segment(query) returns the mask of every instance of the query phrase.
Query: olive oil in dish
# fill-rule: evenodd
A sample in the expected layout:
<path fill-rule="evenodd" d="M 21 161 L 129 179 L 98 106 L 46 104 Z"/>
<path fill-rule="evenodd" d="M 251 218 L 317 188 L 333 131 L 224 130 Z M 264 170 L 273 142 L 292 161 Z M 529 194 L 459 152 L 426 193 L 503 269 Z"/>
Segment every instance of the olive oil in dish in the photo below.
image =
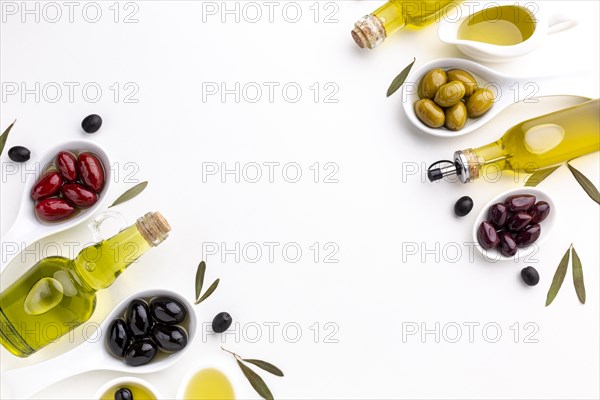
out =
<path fill-rule="evenodd" d="M 372 13 L 364 17 L 355 23 L 355 27 L 352 31 L 352 36 L 357 45 L 362 48 L 374 48 L 380 44 L 389 36 L 406 27 L 418 29 L 432 24 L 442 17 L 447 8 L 460 2 L 456 0 L 390 0 Z"/>
<path fill-rule="evenodd" d="M 466 18 L 462 23 L 458 31 L 457 38 L 463 40 L 468 40 L 502 46 L 507 46 L 516 45 L 525 41 L 533 35 L 536 27 L 536 19 L 525 8 L 514 5 L 486 8 Z"/>
<path fill-rule="evenodd" d="M 0 293 L 0 343 L 11 353 L 20 357 L 27 357 L 43 347 L 55 341 L 88 320 L 94 311 L 96 303 L 96 292 L 111 285 L 118 276 L 132 263 L 151 248 L 158 245 L 167 238 L 171 227 L 159 212 L 149 213 L 138 219 L 136 223 L 120 232 L 111 238 L 89 247 L 84 248 L 75 259 L 55 256 L 42 259 L 5 290 Z"/>
<path fill-rule="evenodd" d="M 184 393 L 184 400 L 231 400 L 235 399 L 233 388 L 228 378 L 220 370 L 213 368 L 208 368 L 199 371 L 192 377 L 187 386 Z"/>
<path fill-rule="evenodd" d="M 141 385 L 134 383 L 125 383 L 127 384 L 122 384 L 115 388 L 106 391 L 105 393 L 101 395 L 100 400 L 117 400 L 126 399 L 130 396 L 133 400 L 157 400 L 155 396 L 146 388 Z M 130 393 L 123 394 L 127 391 Z"/>
<path fill-rule="evenodd" d="M 493 171 L 522 171 L 529 173 L 573 159 L 580 156 L 600 150 L 600 99 L 594 99 L 581 104 L 524 121 L 510 128 L 498 141 L 473 149 L 468 149 L 455 152 L 453 161 L 439 161 L 430 166 L 428 174 L 429 181 L 436 181 L 450 175 L 457 175 L 462 183 L 470 182 L 479 177 L 483 169 L 491 167 Z M 440 163 L 448 163 L 445 167 L 439 168 Z"/>

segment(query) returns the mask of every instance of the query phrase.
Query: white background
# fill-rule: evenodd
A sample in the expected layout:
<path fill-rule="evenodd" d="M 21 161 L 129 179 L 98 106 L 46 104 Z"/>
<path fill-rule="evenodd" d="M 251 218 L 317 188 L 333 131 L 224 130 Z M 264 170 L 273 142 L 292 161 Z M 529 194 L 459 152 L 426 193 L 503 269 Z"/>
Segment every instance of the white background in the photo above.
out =
<path fill-rule="evenodd" d="M 4 14 L 0 34 L 0 81 L 27 85 L 78 82 L 73 103 L 64 85 L 61 99 L 51 102 L 55 94 L 2 97 L 0 129 L 18 119 L 6 148 L 23 144 L 32 150 L 32 161 L 57 142 L 86 137 L 79 125 L 84 116 L 96 112 L 105 119 L 101 130 L 90 138 L 108 148 L 122 175 L 109 194 L 114 199 L 134 183 L 125 181 L 126 162 L 138 167 L 133 179 L 151 182 L 142 196 L 118 208 L 132 222 L 146 211 L 161 210 L 173 227 L 172 235 L 102 293 L 93 321 L 101 321 L 117 301 L 134 292 L 157 286 L 176 290 L 192 299 L 194 274 L 207 242 L 234 248 L 235 244 L 278 242 L 272 263 L 265 248 L 259 262 L 224 254 L 206 255 L 209 282 L 220 276 L 221 284 L 213 296 L 194 310 L 201 321 L 209 322 L 217 312 L 227 310 L 238 323 L 239 340 L 228 334 L 224 345 L 244 356 L 271 361 L 285 370 L 285 378 L 265 377 L 276 398 L 599 398 L 599 211 L 564 167 L 539 186 L 551 193 L 559 212 L 555 231 L 532 261 L 490 263 L 469 254 L 472 224 L 482 205 L 501 192 L 519 185 L 509 173 L 496 182 L 481 181 L 470 184 L 424 182 L 425 166 L 458 150 L 491 142 L 520 120 L 573 104 L 573 99 L 547 99 L 537 104 L 516 104 L 477 132 L 455 139 L 426 137 L 410 126 L 401 111 L 401 96 L 384 97 L 389 81 L 416 56 L 418 65 L 439 57 L 462 57 L 457 49 L 439 42 L 435 28 L 399 33 L 375 51 L 359 50 L 348 34 L 355 20 L 383 4 L 379 1 L 297 2 L 303 13 L 297 24 L 285 19 L 279 2 L 270 23 L 266 4 L 258 2 L 263 18 L 255 24 L 241 17 L 203 14 L 203 4 L 190 1 L 137 1 L 136 24 L 121 21 L 134 9 L 121 6 L 118 24 L 110 2 L 99 2 L 103 15 L 97 24 L 83 19 L 81 2 L 70 24 L 65 5 L 60 22 Z M 579 27 L 550 37 L 536 52 L 509 63 L 492 65 L 500 71 L 530 77 L 564 74 L 540 88 L 543 93 L 598 96 L 599 2 L 592 1 L 542 3 L 547 10 L 579 17 Z M 159 374 L 144 376 L 168 398 L 174 398 L 183 373 L 209 362 L 231 368 L 230 379 L 248 387 L 230 356 L 220 350 L 220 336 L 198 337 L 180 363 Z M 578 303 L 569 272 L 554 304 L 543 307 L 556 266 L 570 243 L 574 243 L 583 263 L 588 304 Z M 91 398 L 96 389 L 119 373 L 95 372 L 61 382 L 39 394 L 40 398 Z M 5 166 L 12 162 L 2 155 L 1 233 L 13 223 L 24 186 L 20 174 L 7 176 Z M 207 164 L 263 164 L 263 176 L 259 183 L 218 175 L 201 178 Z M 252 104 L 242 95 L 238 104 L 232 95 L 203 97 L 203 85 L 224 82 L 230 88 L 256 81 L 264 90 L 261 100 Z M 23 361 L 0 349 L 2 370 L 39 362 L 76 345 L 64 340 Z M 41 241 L 40 250 L 48 243 L 93 240 L 86 226 Z M 597 153 L 572 162 L 599 186 L 599 160 Z M 460 220 L 452 215 L 453 204 L 461 195 L 470 195 L 476 204 L 472 213 Z M 542 279 L 537 287 L 525 287 L 518 274 L 527 264 L 537 267 Z M 439 343 L 433 334 L 403 338 L 403 328 L 413 323 L 431 330 L 439 323 Z M 81 87 L 93 81 L 104 90 L 95 104 L 83 98 Z M 286 182 L 281 166 L 297 162 L 303 175 L 298 183 Z M 302 248 L 302 257 L 295 264 L 282 257 L 281 248 L 289 242 Z M 302 88 L 301 98 L 294 104 L 283 97 L 281 88 L 292 81 Z M 4 286 L 34 261 L 13 262 L 2 279 Z M 281 330 L 289 322 L 301 327 L 301 338 L 294 344 Z M 127 82 L 137 84 L 136 103 L 124 102 Z M 334 163 L 336 183 L 325 183 L 325 163 Z M 326 342 L 326 322 L 338 328 L 332 344 Z M 278 82 L 273 103 L 269 101 L 265 82 Z M 502 329 L 496 344 L 492 327 L 485 336 L 481 327 L 489 323 Z M 271 184 L 266 162 L 280 162 Z M 451 344 L 455 324 L 462 326 L 462 338 Z M 254 344 L 254 324 L 262 325 L 262 337 Z M 110 86 L 118 82 L 121 97 L 115 102 Z M 477 323 L 471 344 L 466 323 Z M 280 323 L 269 341 L 268 322 Z M 415 244 L 418 254 L 403 254 L 402 249 Z M 333 247 L 337 263 L 323 262 Z M 331 104 L 324 97 L 338 87 Z M 315 184 L 314 164 L 319 163 L 320 174 Z M 317 99 L 310 87 L 316 83 L 320 89 Z M 312 244 L 320 243 L 316 262 Z M 319 323 L 319 336 L 315 342 L 315 323 Z M 222 2 L 211 3 L 221 11 Z"/>

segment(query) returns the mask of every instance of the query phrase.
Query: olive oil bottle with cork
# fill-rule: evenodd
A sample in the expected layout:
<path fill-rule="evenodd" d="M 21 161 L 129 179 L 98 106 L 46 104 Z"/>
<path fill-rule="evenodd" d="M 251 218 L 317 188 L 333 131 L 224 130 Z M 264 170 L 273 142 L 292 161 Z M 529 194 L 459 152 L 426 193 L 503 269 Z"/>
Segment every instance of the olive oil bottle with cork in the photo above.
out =
<path fill-rule="evenodd" d="M 96 303 L 96 292 L 111 285 L 123 271 L 149 249 L 160 244 L 167 238 L 171 227 L 159 212 L 149 213 L 138 219 L 136 223 L 118 233 L 114 236 L 95 245 L 85 248 L 73 259 L 55 256 L 42 259 L 5 290 L 0 293 L 0 343 L 11 353 L 20 357 L 27 357 L 46 345 L 53 342 L 85 322 L 92 316 Z"/>
<path fill-rule="evenodd" d="M 473 149 L 468 149 L 455 152 L 452 160 L 442 160 L 431 165 L 428 171 L 429 181 L 437 181 L 446 176 L 457 175 L 462 183 L 471 182 L 482 175 L 485 168 L 492 167 L 495 172 L 507 170 L 516 172 L 521 171 L 528 173 L 568 161 L 577 157 L 600 150 L 600 99 L 594 99 L 581 104 L 524 121 L 512 127 L 498 141 Z"/>
<path fill-rule="evenodd" d="M 435 22 L 445 14 L 450 6 L 458 4 L 461 0 L 391 0 L 370 14 L 365 16 L 355 23 L 355 27 L 351 32 L 354 40 L 359 47 L 372 49 L 379 45 L 389 36 L 395 33 L 405 27 L 409 27 L 417 29 L 427 26 Z"/>

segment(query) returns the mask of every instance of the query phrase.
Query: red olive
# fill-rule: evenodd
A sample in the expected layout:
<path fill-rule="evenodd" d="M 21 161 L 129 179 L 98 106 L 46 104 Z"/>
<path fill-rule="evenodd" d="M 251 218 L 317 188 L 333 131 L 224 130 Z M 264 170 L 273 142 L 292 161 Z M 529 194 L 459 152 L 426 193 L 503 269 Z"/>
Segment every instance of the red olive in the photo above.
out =
<path fill-rule="evenodd" d="M 529 245 L 533 243 L 540 237 L 541 231 L 541 226 L 538 224 L 533 224 L 524 229 L 517 233 L 516 238 L 517 245 L 520 247 L 524 247 Z"/>
<path fill-rule="evenodd" d="M 81 153 L 78 158 L 77 164 L 82 183 L 97 193 L 101 191 L 105 182 L 105 175 L 102 162 L 94 154 L 88 153 Z"/>
<path fill-rule="evenodd" d="M 494 248 L 498 245 L 499 241 L 498 235 L 493 225 L 486 221 L 483 221 L 479 227 L 477 233 L 477 237 L 480 244 L 484 249 L 489 249 Z"/>
<path fill-rule="evenodd" d="M 491 206 L 488 212 L 488 219 L 496 228 L 500 228 L 504 226 L 508 218 L 508 211 L 506 205 L 502 203 L 498 203 Z"/>
<path fill-rule="evenodd" d="M 546 219 L 550 212 L 550 206 L 547 202 L 543 201 L 538 201 L 529 212 L 532 217 L 531 223 L 538 223 Z"/>
<path fill-rule="evenodd" d="M 68 152 L 62 151 L 57 155 L 56 162 L 58 169 L 65 181 L 70 182 L 77 180 L 78 174 L 76 164 L 77 161 L 74 155 Z"/>
<path fill-rule="evenodd" d="M 55 195 L 59 190 L 63 182 L 61 175 L 57 172 L 53 172 L 43 177 L 36 183 L 32 189 L 31 194 L 31 198 L 37 201 Z"/>
<path fill-rule="evenodd" d="M 75 183 L 70 183 L 62 186 L 61 191 L 64 197 L 72 204 L 78 207 L 82 208 L 86 208 L 91 206 L 97 202 L 98 198 L 96 193 L 90 190 L 79 184 Z"/>
<path fill-rule="evenodd" d="M 509 257 L 515 255 L 517 251 L 517 244 L 514 237 L 511 233 L 507 232 L 501 232 L 498 234 L 499 238 L 499 249 L 501 253 L 505 256 Z"/>
<path fill-rule="evenodd" d="M 528 213 L 524 212 L 518 212 L 509 219 L 507 224 L 507 228 L 512 231 L 519 231 L 527 226 L 531 222 L 532 218 Z"/>
<path fill-rule="evenodd" d="M 37 216 L 40 220 L 53 222 L 63 220 L 69 217 L 75 212 L 75 208 L 63 199 L 57 198 L 47 198 L 38 202 L 35 207 L 35 212 Z"/>
<path fill-rule="evenodd" d="M 519 195 L 515 195 L 511 196 L 506 199 L 505 203 L 508 209 L 512 212 L 526 211 L 530 209 L 534 205 L 536 201 L 536 197 L 532 195 L 524 194 Z"/>

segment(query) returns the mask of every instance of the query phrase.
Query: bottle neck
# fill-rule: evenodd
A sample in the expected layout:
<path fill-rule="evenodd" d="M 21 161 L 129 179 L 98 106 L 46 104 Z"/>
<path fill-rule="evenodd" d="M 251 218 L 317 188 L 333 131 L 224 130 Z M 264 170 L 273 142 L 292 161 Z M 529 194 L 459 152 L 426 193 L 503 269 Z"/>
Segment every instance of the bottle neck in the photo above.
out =
<path fill-rule="evenodd" d="M 502 146 L 500 140 L 480 147 L 475 149 L 466 149 L 455 153 L 454 159 L 460 167 L 458 171 L 460 179 L 463 183 L 470 182 L 480 177 L 484 169 L 493 165 L 496 172 L 505 169 L 506 164 L 505 160 L 509 157 Z"/>
<path fill-rule="evenodd" d="M 83 281 L 92 289 L 96 291 L 110 286 L 123 271 L 151 248 L 158 245 L 168 236 L 169 226 L 159 213 L 148 213 L 134 224 L 108 239 L 89 247 L 84 248 L 74 260 L 74 269 Z"/>

